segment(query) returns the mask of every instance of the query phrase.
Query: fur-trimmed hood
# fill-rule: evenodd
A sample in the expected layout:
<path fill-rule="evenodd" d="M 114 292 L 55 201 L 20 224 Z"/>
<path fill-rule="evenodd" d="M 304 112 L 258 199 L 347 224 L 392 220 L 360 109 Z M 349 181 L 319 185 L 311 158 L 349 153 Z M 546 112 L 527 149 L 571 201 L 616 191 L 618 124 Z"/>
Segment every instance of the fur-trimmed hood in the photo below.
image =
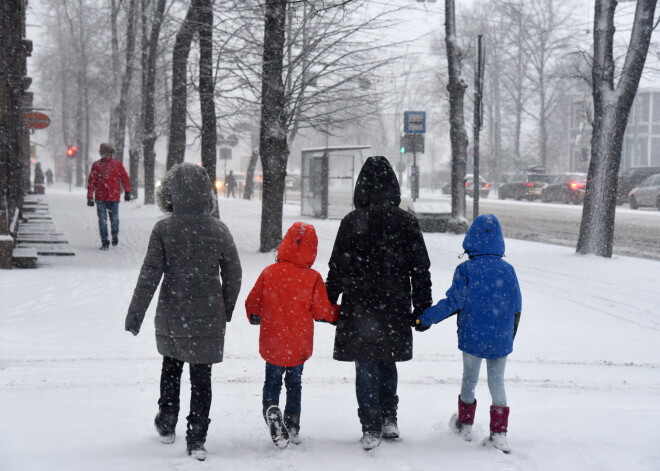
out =
<path fill-rule="evenodd" d="M 175 165 L 169 170 L 161 182 L 156 194 L 158 205 L 162 211 L 180 214 L 211 213 L 215 211 L 218 204 L 205 168 L 195 164 L 183 162 Z"/>

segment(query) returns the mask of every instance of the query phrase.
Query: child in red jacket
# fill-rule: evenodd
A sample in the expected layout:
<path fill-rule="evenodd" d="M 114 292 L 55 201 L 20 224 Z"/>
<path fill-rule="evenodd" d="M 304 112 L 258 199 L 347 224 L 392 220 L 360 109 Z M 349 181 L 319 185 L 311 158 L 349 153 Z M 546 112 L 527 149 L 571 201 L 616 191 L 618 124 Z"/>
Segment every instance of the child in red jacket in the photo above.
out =
<path fill-rule="evenodd" d="M 301 403 L 301 377 L 305 361 L 311 357 L 313 349 L 314 320 L 335 323 L 339 317 L 339 306 L 333 306 L 328 299 L 324 282 L 320 274 L 311 267 L 316 258 L 318 241 L 314 226 L 297 221 L 288 230 L 279 248 L 276 262 L 263 270 L 245 302 L 247 316 L 251 324 L 260 324 L 259 350 L 262 357 L 266 362 L 265 379 L 263 391 L 263 413 L 270 430 L 273 441 L 280 448 L 287 447 L 289 439 L 296 444 L 300 443 L 299 435 Z M 287 393 L 284 417 L 278 406 L 283 374 Z"/>

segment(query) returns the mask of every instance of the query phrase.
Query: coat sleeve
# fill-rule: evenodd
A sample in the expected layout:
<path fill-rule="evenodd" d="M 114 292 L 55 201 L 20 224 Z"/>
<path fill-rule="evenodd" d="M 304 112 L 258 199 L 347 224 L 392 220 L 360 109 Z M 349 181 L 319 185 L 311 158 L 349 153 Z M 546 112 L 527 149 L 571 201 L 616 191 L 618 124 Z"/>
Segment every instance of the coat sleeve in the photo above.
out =
<path fill-rule="evenodd" d="M 124 193 L 131 193 L 132 190 L 131 187 L 130 179 L 125 169 L 125 168 L 121 162 L 117 162 L 119 163 L 119 172 L 121 181 L 124 191 Z"/>
<path fill-rule="evenodd" d="M 152 231 L 147 251 L 138 279 L 128 311 L 126 319 L 126 327 L 133 324 L 132 320 L 137 319 L 136 323 L 140 326 L 143 321 L 146 311 L 161 280 L 165 265 L 165 254 L 163 241 L 157 224 Z"/>
<path fill-rule="evenodd" d="M 412 291 L 412 297 L 413 307 L 417 310 L 421 311 L 432 305 L 432 299 L 430 267 L 430 262 L 421 230 L 419 224 L 413 217 L 411 235 L 411 259 L 410 272 Z"/>
<path fill-rule="evenodd" d="M 239 294 L 242 281 L 242 269 L 237 250 L 232 237 L 228 230 L 226 230 L 226 237 L 223 252 L 220 259 L 220 267 L 222 282 L 222 287 L 225 312 L 225 317 L 228 322 L 231 321 L 234 308 Z"/>
<path fill-rule="evenodd" d="M 246 313 L 248 320 L 250 320 L 250 315 L 262 316 L 263 310 L 263 299 L 264 277 L 264 272 L 262 272 L 256 282 L 245 301 L 245 305 Z"/>
<path fill-rule="evenodd" d="M 94 199 L 95 188 L 98 177 L 98 166 L 93 163 L 88 180 L 87 199 Z"/>
<path fill-rule="evenodd" d="M 346 248 L 349 229 L 345 219 L 343 219 L 340 225 L 336 238 L 332 253 L 329 262 L 329 272 L 325 283 L 329 300 L 331 304 L 337 304 L 338 299 L 343 291 L 343 286 L 342 279 L 345 275 L 344 271 L 347 264 L 347 259 L 350 259 L 350 255 Z"/>
<path fill-rule="evenodd" d="M 324 320 L 328 322 L 337 322 L 339 318 L 339 314 L 330 302 L 328 296 L 325 284 L 318 272 L 313 290 L 311 309 L 312 317 L 316 320 Z"/>
<path fill-rule="evenodd" d="M 463 263 L 456 268 L 454 273 L 452 285 L 446 293 L 446 297 L 438 302 L 437 304 L 426 309 L 420 317 L 420 321 L 421 325 L 426 326 L 437 323 L 449 317 L 464 308 L 467 297 L 467 290 L 468 282 Z"/>

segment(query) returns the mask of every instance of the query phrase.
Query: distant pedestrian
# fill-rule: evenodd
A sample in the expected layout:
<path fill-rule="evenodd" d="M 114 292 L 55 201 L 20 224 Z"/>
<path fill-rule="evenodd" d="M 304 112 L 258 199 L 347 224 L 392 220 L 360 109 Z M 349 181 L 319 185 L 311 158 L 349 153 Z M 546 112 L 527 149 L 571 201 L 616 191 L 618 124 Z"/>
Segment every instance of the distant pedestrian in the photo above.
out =
<path fill-rule="evenodd" d="M 334 360 L 355 362 L 356 372 L 355 384 L 359 417 L 363 430 L 362 446 L 366 451 L 380 445 L 381 438 L 399 438 L 397 415 L 399 398 L 397 394 L 398 380 L 396 362 L 411 360 L 413 355 L 412 331 L 417 315 L 432 303 L 430 263 L 421 230 L 415 217 L 399 207 L 401 196 L 398 180 L 388 160 L 384 156 L 368 157 L 358 176 L 353 197 L 355 210 L 344 217 L 339 228 L 330 260 L 326 284 L 330 301 L 335 305 L 342 294 L 341 310 L 334 343 Z"/>
<path fill-rule="evenodd" d="M 226 176 L 225 181 L 226 197 L 228 198 L 231 193 L 231 197 L 235 197 L 235 192 L 234 194 L 237 184 L 237 183 L 232 170 L 230 170 L 229 174 Z"/>
<path fill-rule="evenodd" d="M 316 259 L 318 240 L 314 226 L 297 221 L 289 228 L 278 250 L 276 263 L 265 268 L 245 301 L 246 313 L 251 324 L 260 324 L 259 349 L 261 356 L 266 362 L 262 404 L 264 418 L 269 426 L 272 440 L 280 448 L 286 447 L 289 441 L 299 444 L 303 366 L 313 352 L 314 321 L 337 322 L 340 307 L 330 305 L 322 276 L 311 267 Z M 283 375 L 286 388 L 286 404 L 283 417 L 279 405 Z"/>
<path fill-rule="evenodd" d="M 102 158 L 92 165 L 88 181 L 87 205 L 92 207 L 96 203 L 100 235 L 102 244 L 100 250 L 108 250 L 110 243 L 108 239 L 107 221 L 108 215 L 110 219 L 112 242 L 113 247 L 118 245 L 119 219 L 119 204 L 122 185 L 124 192 L 124 200 L 128 202 L 131 198 L 131 187 L 128 175 L 122 163 L 113 158 L 115 151 L 113 146 L 103 142 L 100 146 L 99 152 Z"/>
<path fill-rule="evenodd" d="M 49 168 L 45 173 L 46 180 L 48 185 L 52 185 L 54 181 L 53 177 L 54 177 L 53 171 Z"/>
<path fill-rule="evenodd" d="M 41 163 L 37 162 L 34 169 L 34 194 L 45 194 L 44 184 L 45 180 L 43 171 L 41 167 Z"/>
<path fill-rule="evenodd" d="M 188 163 L 180 163 L 171 168 L 159 188 L 157 196 L 159 207 L 172 215 L 155 223 L 125 323 L 125 329 L 137 335 L 155 291 L 163 278 L 156 310 L 155 325 L 157 350 L 163 357 L 160 384 L 159 411 L 154 420 L 162 443 L 174 443 L 180 405 L 180 385 L 184 363 L 189 363 L 191 387 L 190 412 L 187 418 L 187 451 L 190 456 L 201 461 L 206 458 L 205 442 L 210 421 L 209 417 L 212 395 L 211 376 L 212 364 L 223 361 L 226 322 L 230 322 L 240 288 L 242 272 L 239 257 L 231 235 L 225 224 L 211 214 L 216 201 L 208 175 L 203 167 Z"/>
<path fill-rule="evenodd" d="M 458 400 L 458 413 L 452 417 L 449 424 L 452 431 L 467 441 L 471 441 L 471 432 L 477 404 L 475 394 L 482 358 L 487 361 L 488 384 L 492 400 L 490 411 L 490 436 L 484 441 L 484 445 L 491 445 L 508 454 L 511 450 L 506 438 L 509 413 L 504 384 L 504 374 L 507 358 L 512 351 L 521 312 L 521 293 L 515 271 L 511 265 L 502 259 L 505 249 L 504 239 L 498 219 L 491 214 L 476 217 L 463 240 L 463 248 L 470 258 L 456 268 L 451 286 L 442 300 L 425 310 L 418 319 L 416 329 L 421 331 L 457 313 L 458 335 L 458 347 L 463 353 L 463 376 L 461 390 Z"/>

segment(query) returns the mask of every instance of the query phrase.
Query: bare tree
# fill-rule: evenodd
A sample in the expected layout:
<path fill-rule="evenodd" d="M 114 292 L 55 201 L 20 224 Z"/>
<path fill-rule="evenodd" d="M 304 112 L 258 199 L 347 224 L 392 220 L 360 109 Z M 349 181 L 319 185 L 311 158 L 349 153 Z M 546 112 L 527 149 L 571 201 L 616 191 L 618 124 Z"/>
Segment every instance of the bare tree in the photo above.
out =
<path fill-rule="evenodd" d="M 467 229 L 465 189 L 463 183 L 466 171 L 468 136 L 465 128 L 464 105 L 464 96 L 467 86 L 462 77 L 462 52 L 458 44 L 456 33 L 454 0 L 445 0 L 445 39 L 447 51 L 448 69 L 448 82 L 447 89 L 449 94 L 450 136 L 452 151 L 452 213 L 450 223 L 450 230 L 457 232 L 463 232 Z"/>
<path fill-rule="evenodd" d="M 591 142 L 591 157 L 588 174 L 588 181 L 577 247 L 578 253 L 611 257 L 615 222 L 617 179 L 620 165 L 623 139 L 630 111 L 636 94 L 648 51 L 654 24 L 654 19 L 657 0 L 637 0 L 636 8 L 630 40 L 618 81 L 615 86 L 616 67 L 613 54 L 614 34 L 614 16 L 617 4 L 617 0 L 596 0 L 594 22 L 594 53 L 592 69 L 592 89 L 594 109 L 594 118 Z"/>

